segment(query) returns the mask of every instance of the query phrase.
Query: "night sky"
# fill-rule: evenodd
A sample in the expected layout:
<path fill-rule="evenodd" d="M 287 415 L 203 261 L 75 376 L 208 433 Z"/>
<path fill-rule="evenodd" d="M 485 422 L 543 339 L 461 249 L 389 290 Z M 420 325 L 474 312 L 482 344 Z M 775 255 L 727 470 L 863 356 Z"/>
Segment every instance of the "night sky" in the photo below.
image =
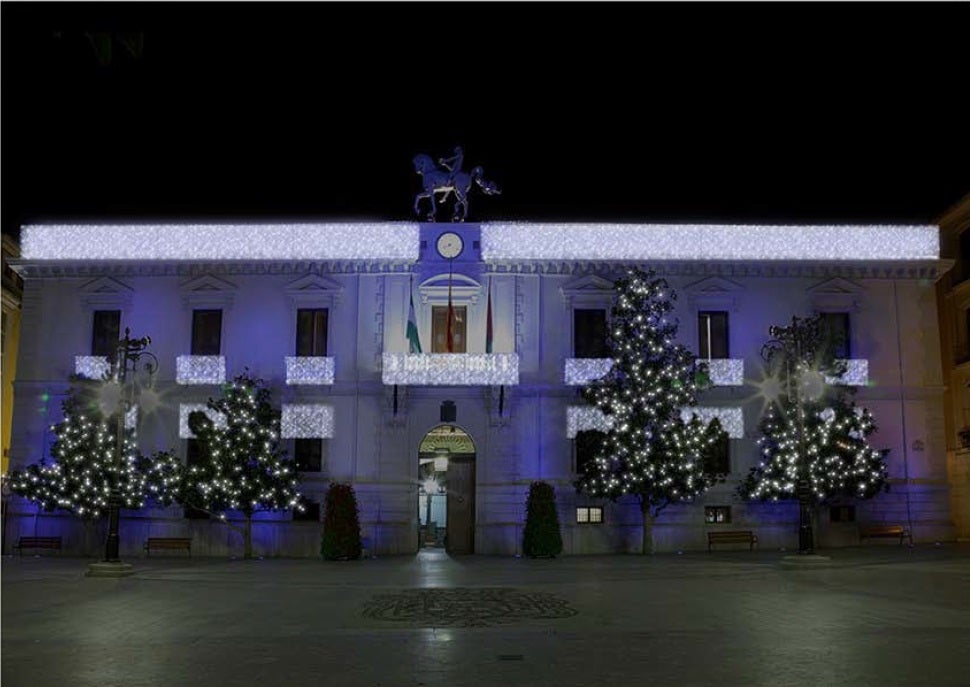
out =
<path fill-rule="evenodd" d="M 408 219 L 419 181 L 410 164 L 416 152 L 445 157 L 457 143 L 465 148 L 466 169 L 478 164 L 503 190 L 503 196 L 472 195 L 470 219 L 762 222 L 932 222 L 970 190 L 970 114 L 957 97 L 968 89 L 967 4 L 597 4 L 254 4 L 78 5 L 2 4 L 2 231 L 15 233 L 22 222 L 59 220 Z"/>

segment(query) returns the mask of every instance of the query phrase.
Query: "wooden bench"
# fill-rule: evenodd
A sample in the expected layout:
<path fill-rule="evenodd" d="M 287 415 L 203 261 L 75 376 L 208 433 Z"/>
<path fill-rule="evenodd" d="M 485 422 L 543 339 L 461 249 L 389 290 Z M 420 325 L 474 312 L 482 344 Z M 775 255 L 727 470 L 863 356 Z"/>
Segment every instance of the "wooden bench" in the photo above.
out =
<path fill-rule="evenodd" d="M 187 551 L 189 556 L 191 556 L 191 538 L 168 538 L 156 537 L 154 538 L 148 538 L 144 546 L 146 552 L 146 556 L 150 555 L 150 551 L 154 549 L 174 550 L 183 549 Z"/>
<path fill-rule="evenodd" d="M 863 540 L 873 538 L 899 538 L 899 544 L 902 545 L 905 537 L 910 538 L 910 544 L 912 544 L 912 538 L 902 525 L 882 525 L 878 526 L 868 526 L 860 527 L 859 534 L 861 544 Z"/>
<path fill-rule="evenodd" d="M 20 550 L 20 556 L 22 557 L 24 548 L 39 549 L 46 549 L 61 550 L 62 537 L 25 537 L 21 536 L 19 540 L 18 544 L 13 547 Z"/>
<path fill-rule="evenodd" d="M 753 550 L 753 546 L 758 542 L 757 536 L 751 531 L 708 531 L 708 551 L 711 552 L 713 544 L 717 543 L 721 544 L 726 543 L 749 543 L 749 550 Z"/>

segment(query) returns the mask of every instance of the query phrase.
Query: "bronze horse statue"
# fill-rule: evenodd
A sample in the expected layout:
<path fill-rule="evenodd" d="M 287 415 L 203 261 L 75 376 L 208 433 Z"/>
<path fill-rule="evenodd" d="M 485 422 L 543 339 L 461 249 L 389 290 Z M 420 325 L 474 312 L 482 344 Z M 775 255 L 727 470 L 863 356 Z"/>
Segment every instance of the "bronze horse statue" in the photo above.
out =
<path fill-rule="evenodd" d="M 468 212 L 468 194 L 474 181 L 486 195 L 501 194 L 500 190 L 496 184 L 484 179 L 482 166 L 476 166 L 468 173 L 461 171 L 463 153 L 461 147 L 456 147 L 452 158 L 440 159 L 437 165 L 427 154 L 418 154 L 412 159 L 415 170 L 422 178 L 423 190 L 415 196 L 414 208 L 415 214 L 420 214 L 420 200 L 427 197 L 432 205 L 427 217 L 429 221 L 436 221 L 437 204 L 446 200 L 449 193 L 454 193 L 455 199 L 453 221 L 458 222 L 466 220 Z M 435 193 L 443 193 L 441 197 L 436 200 Z"/>

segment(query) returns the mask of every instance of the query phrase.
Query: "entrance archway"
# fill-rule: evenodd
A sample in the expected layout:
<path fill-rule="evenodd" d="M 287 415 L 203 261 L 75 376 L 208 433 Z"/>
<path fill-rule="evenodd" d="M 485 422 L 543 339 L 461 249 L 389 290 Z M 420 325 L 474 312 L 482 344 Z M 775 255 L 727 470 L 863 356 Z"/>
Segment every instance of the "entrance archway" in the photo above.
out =
<path fill-rule="evenodd" d="M 419 445 L 418 500 L 419 550 L 429 547 L 445 548 L 450 555 L 470 554 L 474 552 L 475 510 L 475 445 L 470 435 L 455 424 L 443 424 L 435 427 L 426 434 Z"/>

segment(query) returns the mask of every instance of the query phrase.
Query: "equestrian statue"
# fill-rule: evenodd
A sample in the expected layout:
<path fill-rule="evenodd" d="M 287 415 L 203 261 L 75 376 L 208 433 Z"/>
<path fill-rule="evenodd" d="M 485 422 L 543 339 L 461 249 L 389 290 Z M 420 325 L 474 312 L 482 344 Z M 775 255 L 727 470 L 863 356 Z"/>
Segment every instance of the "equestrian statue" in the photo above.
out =
<path fill-rule="evenodd" d="M 452 192 L 455 197 L 453 222 L 462 222 L 468 217 L 468 194 L 474 181 L 486 195 L 494 195 L 502 193 L 497 185 L 483 177 L 483 170 L 481 166 L 477 166 L 467 173 L 462 171 L 463 149 L 455 146 L 453 157 L 439 159 L 437 165 L 427 154 L 419 154 L 414 157 L 413 162 L 415 170 L 422 178 L 423 189 L 415 197 L 414 208 L 415 214 L 420 214 L 420 200 L 427 197 L 432 205 L 427 217 L 429 221 L 436 222 L 437 204 L 445 201 Z M 436 200 L 437 193 L 443 194 Z"/>

